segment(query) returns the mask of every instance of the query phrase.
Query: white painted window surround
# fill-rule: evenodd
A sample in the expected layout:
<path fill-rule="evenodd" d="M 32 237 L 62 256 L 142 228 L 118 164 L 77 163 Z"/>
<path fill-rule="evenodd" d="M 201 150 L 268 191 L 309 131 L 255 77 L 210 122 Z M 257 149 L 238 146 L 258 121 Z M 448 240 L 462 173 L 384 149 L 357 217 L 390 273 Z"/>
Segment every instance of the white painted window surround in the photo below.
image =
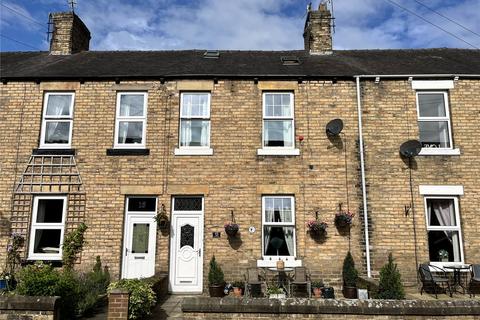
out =
<path fill-rule="evenodd" d="M 301 152 L 295 148 L 295 130 L 294 107 L 294 93 L 278 91 L 279 92 L 263 92 L 262 97 L 262 113 L 263 117 L 262 128 L 262 148 L 257 149 L 257 155 L 262 156 L 298 156 Z"/>
<path fill-rule="evenodd" d="M 445 136 L 443 139 L 448 146 L 446 147 L 424 147 L 419 154 L 421 156 L 437 156 L 441 155 L 446 156 L 457 156 L 461 154 L 460 149 L 453 147 L 452 132 L 448 96 L 448 89 L 454 89 L 454 80 L 412 80 L 412 89 L 417 90 L 416 95 L 419 130 L 421 123 L 425 130 L 431 130 L 435 124 L 445 123 L 446 125 L 443 132 Z M 444 112 L 444 116 L 421 116 L 420 109 L 419 95 L 426 97 L 429 95 L 433 97 L 435 95 L 440 96 L 442 93 L 444 97 L 443 100 Z M 428 134 L 428 131 L 423 133 Z"/>
<path fill-rule="evenodd" d="M 40 148 L 56 149 L 63 148 L 71 148 L 73 125 L 73 113 L 75 96 L 75 92 L 46 92 L 44 98 L 44 102 L 40 144 Z"/>
<path fill-rule="evenodd" d="M 119 149 L 144 149 L 146 146 L 147 107 L 148 93 L 142 91 L 138 92 L 130 91 L 124 92 L 117 92 L 117 97 L 115 129 L 114 148 Z"/>
<path fill-rule="evenodd" d="M 448 186 L 444 185 L 420 185 L 419 188 L 419 193 L 422 195 L 444 195 L 457 196 L 462 195 L 464 194 L 464 190 L 462 185 L 452 185 Z"/>
<path fill-rule="evenodd" d="M 440 90 L 453 89 L 454 87 L 454 81 L 452 80 L 413 80 L 412 83 L 412 89 L 417 90 Z"/>

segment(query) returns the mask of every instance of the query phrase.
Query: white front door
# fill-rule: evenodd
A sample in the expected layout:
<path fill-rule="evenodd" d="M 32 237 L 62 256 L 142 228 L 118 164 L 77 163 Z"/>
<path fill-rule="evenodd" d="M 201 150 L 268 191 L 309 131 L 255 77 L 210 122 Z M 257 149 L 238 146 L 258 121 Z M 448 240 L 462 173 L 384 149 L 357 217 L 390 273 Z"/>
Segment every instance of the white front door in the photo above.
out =
<path fill-rule="evenodd" d="M 128 197 L 126 207 L 125 231 L 123 251 L 123 257 L 122 278 L 143 278 L 153 276 L 155 272 L 156 229 L 156 222 L 154 219 L 156 212 L 156 198 L 150 197 Z"/>
<path fill-rule="evenodd" d="M 201 293 L 203 286 L 203 211 L 203 197 L 175 197 L 172 201 L 172 220 L 170 266 L 170 291 L 174 293 Z"/>

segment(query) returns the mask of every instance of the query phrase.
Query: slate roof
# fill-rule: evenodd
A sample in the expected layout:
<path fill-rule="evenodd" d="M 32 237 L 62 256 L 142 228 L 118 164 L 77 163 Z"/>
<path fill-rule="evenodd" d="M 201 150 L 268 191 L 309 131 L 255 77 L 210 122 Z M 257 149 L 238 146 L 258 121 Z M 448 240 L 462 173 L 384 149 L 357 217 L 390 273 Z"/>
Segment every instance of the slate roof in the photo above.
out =
<path fill-rule="evenodd" d="M 268 78 L 351 77 L 355 75 L 406 75 L 415 74 L 480 75 L 480 50 L 462 49 L 443 49 L 372 50 L 353 50 L 335 51 L 330 55 L 307 55 L 304 50 L 292 51 L 220 51 L 219 59 L 203 58 L 204 50 L 162 51 L 89 51 L 65 56 L 51 55 L 47 52 L 0 52 L 0 78 L 5 80 L 50 79 L 94 79 L 103 78 L 107 79 L 148 78 L 234 78 L 238 77 L 251 78 Z M 298 56 L 301 61 L 300 65 L 286 66 L 280 61 L 283 56 Z"/>

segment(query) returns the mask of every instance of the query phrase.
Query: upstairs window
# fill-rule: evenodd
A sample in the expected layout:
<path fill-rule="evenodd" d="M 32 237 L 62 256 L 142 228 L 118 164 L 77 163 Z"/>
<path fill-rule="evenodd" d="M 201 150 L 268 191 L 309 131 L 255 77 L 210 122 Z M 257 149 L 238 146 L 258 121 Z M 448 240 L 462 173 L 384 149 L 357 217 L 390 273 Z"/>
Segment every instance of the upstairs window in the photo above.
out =
<path fill-rule="evenodd" d="M 74 93 L 54 92 L 50 92 L 45 94 L 42 126 L 40 144 L 40 148 L 71 148 L 73 117 Z"/>
<path fill-rule="evenodd" d="M 62 257 L 62 247 L 64 235 L 65 219 L 66 214 L 67 198 L 64 196 L 49 197 L 45 196 L 39 196 L 34 198 L 33 210 L 29 246 L 29 259 L 34 260 L 60 260 Z"/>
<path fill-rule="evenodd" d="M 294 97 L 293 93 L 283 92 L 265 92 L 263 95 L 263 123 L 262 148 L 257 150 L 257 155 L 299 155 L 299 150 L 295 148 L 294 136 L 295 132 L 294 123 Z"/>
<path fill-rule="evenodd" d="M 115 148 L 145 148 L 146 130 L 147 98 L 147 93 L 143 92 L 118 92 L 117 97 L 115 140 L 114 144 Z"/>
<path fill-rule="evenodd" d="M 421 92 L 417 92 L 418 127 L 419 125 L 419 139 L 423 148 L 432 149 L 452 149 L 452 144 L 451 126 L 450 119 L 447 92 L 439 91 Z"/>
<path fill-rule="evenodd" d="M 181 93 L 180 126 L 180 148 L 194 148 L 199 147 L 208 148 L 210 145 L 210 93 Z"/>

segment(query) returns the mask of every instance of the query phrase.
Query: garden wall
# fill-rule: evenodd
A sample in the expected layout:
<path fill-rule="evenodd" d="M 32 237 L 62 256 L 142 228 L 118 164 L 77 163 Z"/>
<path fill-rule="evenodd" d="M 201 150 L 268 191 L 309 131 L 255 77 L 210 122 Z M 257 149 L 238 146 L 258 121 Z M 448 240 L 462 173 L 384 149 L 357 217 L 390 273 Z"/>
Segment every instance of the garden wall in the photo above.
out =
<path fill-rule="evenodd" d="M 302 319 L 375 319 L 381 320 L 420 319 L 424 320 L 437 319 L 455 319 L 460 317 L 467 320 L 480 319 L 480 301 L 444 301 L 400 300 L 319 300 L 292 298 L 282 300 L 262 299 L 209 298 L 205 297 L 189 297 L 184 299 L 182 306 L 184 320 L 213 319 L 236 319 L 240 318 L 244 320 L 253 319 L 289 318 Z"/>
<path fill-rule="evenodd" d="M 55 320 L 60 319 L 59 312 L 60 311 L 58 302 L 60 297 L 48 297 L 20 296 L 16 295 L 14 296 L 0 296 L 0 320 Z"/>

